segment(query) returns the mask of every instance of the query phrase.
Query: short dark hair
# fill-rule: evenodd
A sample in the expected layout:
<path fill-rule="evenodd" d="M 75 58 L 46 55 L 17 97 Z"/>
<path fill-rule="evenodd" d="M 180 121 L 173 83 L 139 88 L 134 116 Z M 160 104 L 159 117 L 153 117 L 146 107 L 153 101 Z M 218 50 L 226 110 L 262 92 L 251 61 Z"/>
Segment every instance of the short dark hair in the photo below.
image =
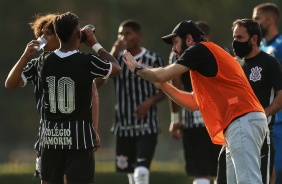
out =
<path fill-rule="evenodd" d="M 66 12 L 66 13 L 60 15 L 56 17 L 55 21 L 54 22 L 54 28 L 57 35 L 61 41 L 61 42 L 65 43 L 69 40 L 72 35 L 74 30 L 75 30 L 76 26 L 79 25 L 79 21 L 77 16 L 74 14 L 70 12 Z"/>
<path fill-rule="evenodd" d="M 263 12 L 264 13 L 271 13 L 275 20 L 276 24 L 278 24 L 280 20 L 280 10 L 278 6 L 276 4 L 272 3 L 263 3 L 261 4 L 260 4 L 254 7 L 253 11 L 259 11 L 259 10 Z"/>
<path fill-rule="evenodd" d="M 123 20 L 125 21 L 121 22 L 120 26 L 122 27 L 126 27 L 130 28 L 134 31 L 137 32 L 141 32 L 141 26 L 136 20 L 132 19 L 126 19 L 128 20 Z"/>
<path fill-rule="evenodd" d="M 211 29 L 207 22 L 200 20 L 195 22 L 200 28 L 204 33 L 206 35 L 210 35 L 211 33 Z"/>
<path fill-rule="evenodd" d="M 238 19 L 234 21 L 232 27 L 232 29 L 233 31 L 236 26 L 241 26 L 246 28 L 247 32 L 250 36 L 251 37 L 255 35 L 257 35 L 258 39 L 257 42 L 257 46 L 261 46 L 260 45 L 262 38 L 262 34 L 260 26 L 258 22 L 251 19 Z"/>

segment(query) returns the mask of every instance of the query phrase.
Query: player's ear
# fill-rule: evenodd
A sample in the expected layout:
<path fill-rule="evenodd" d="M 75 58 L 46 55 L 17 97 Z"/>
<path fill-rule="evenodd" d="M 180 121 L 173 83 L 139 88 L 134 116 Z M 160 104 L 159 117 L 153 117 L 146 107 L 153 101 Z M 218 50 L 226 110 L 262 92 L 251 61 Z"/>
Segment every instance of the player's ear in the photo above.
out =
<path fill-rule="evenodd" d="M 252 45 L 256 45 L 257 44 L 258 36 L 257 35 L 253 35 L 250 39 L 250 41 Z"/>
<path fill-rule="evenodd" d="M 193 45 L 194 40 L 192 36 L 193 35 L 187 34 L 185 41 L 186 41 L 186 45 L 189 46 Z"/>

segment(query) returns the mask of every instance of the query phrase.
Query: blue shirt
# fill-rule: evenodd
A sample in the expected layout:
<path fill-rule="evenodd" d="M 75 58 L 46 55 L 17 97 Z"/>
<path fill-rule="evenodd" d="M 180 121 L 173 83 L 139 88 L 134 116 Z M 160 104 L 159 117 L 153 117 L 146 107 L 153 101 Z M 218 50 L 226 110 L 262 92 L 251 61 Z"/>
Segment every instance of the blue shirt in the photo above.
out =
<path fill-rule="evenodd" d="M 271 40 L 267 42 L 265 39 L 262 40 L 260 48 L 263 51 L 277 58 L 280 62 L 282 65 L 282 35 L 277 35 Z M 282 110 L 281 110 L 276 114 L 275 123 L 282 123 Z"/>

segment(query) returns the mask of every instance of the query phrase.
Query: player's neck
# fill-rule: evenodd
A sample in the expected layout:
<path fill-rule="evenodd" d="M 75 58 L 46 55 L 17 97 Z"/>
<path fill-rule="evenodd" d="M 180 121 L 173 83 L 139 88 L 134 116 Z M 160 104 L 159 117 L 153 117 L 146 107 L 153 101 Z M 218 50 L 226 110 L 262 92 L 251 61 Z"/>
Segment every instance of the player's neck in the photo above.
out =
<path fill-rule="evenodd" d="M 276 36 L 279 34 L 277 28 L 276 28 L 272 27 L 274 28 L 269 29 L 267 35 L 264 36 L 266 37 L 264 37 L 266 41 L 270 41 Z"/>
<path fill-rule="evenodd" d="M 246 56 L 245 55 L 245 59 L 249 59 L 254 57 L 260 53 L 260 51 L 259 47 L 253 47 L 251 53 Z"/>
<path fill-rule="evenodd" d="M 142 51 L 142 47 L 138 46 L 139 47 L 130 48 L 132 49 L 127 49 L 127 51 L 131 53 L 133 56 L 137 55 Z"/>
<path fill-rule="evenodd" d="M 66 52 L 71 51 L 78 50 L 78 46 L 75 44 L 71 44 L 65 43 L 67 44 L 61 44 L 60 48 L 58 49 L 62 52 Z"/>

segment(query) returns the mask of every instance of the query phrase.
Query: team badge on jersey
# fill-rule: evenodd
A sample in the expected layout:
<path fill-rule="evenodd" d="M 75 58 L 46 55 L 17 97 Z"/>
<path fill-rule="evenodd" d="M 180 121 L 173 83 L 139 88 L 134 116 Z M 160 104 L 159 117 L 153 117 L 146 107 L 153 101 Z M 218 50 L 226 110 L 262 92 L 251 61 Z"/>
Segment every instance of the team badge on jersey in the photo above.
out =
<path fill-rule="evenodd" d="M 250 80 L 255 82 L 260 80 L 261 78 L 261 74 L 262 68 L 257 66 L 253 68 L 251 68 L 251 73 L 249 77 Z"/>
<path fill-rule="evenodd" d="M 117 167 L 121 169 L 124 169 L 128 167 L 128 157 L 126 156 L 121 155 L 116 157 L 117 161 Z"/>

